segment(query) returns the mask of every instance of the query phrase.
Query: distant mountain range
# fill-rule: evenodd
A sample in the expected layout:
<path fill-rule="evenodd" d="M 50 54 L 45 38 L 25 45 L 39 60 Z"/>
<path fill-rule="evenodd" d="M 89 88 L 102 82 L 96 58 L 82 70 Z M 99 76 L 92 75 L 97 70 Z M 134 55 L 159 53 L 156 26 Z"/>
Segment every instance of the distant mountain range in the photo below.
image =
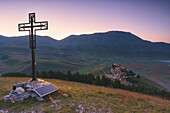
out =
<path fill-rule="evenodd" d="M 37 36 L 36 61 L 37 67 L 36 65 L 36 70 L 40 72 L 46 70 L 46 71 L 50 70 L 57 71 L 57 70 L 65 72 L 69 70 L 73 72 L 88 73 L 98 72 L 95 67 L 101 64 L 105 64 L 107 65 L 115 63 L 121 64 L 135 70 L 137 73 L 145 75 L 146 77 L 157 78 L 153 80 L 161 80 L 158 82 L 162 83 L 163 78 L 164 84 L 168 84 L 169 82 L 167 78 L 169 74 L 169 66 L 164 63 L 156 62 L 156 60 L 170 60 L 170 44 L 161 42 L 152 42 L 144 40 L 133 34 L 128 32 L 116 31 L 110 31 L 103 33 L 86 34 L 80 35 L 72 35 L 62 40 L 56 40 L 50 37 L 46 36 Z M 31 73 L 31 51 L 29 47 L 29 40 L 28 36 L 12 37 L 7 37 L 0 35 L 0 74 L 7 72 L 20 72 Z M 168 85 L 163 85 L 168 88 Z"/>
<path fill-rule="evenodd" d="M 154 57 L 169 58 L 170 56 L 170 44 L 161 42 L 152 42 L 144 40 L 135 35 L 128 32 L 116 31 L 108 31 L 110 32 L 100 33 L 89 34 L 77 35 L 72 35 L 64 39 L 59 41 L 54 39 L 47 36 L 37 36 L 37 48 L 42 50 L 43 52 L 42 48 L 52 48 L 55 49 L 55 48 L 59 49 L 59 48 L 64 50 L 71 51 L 73 52 L 71 53 L 82 54 L 80 53 L 88 54 L 96 56 L 107 56 L 114 55 L 118 56 L 137 57 Z M 26 48 L 29 47 L 29 43 L 28 36 L 12 37 L 7 37 L 0 35 L 0 47 L 22 47 Z M 50 52 L 50 49 L 49 50 L 48 52 Z"/>

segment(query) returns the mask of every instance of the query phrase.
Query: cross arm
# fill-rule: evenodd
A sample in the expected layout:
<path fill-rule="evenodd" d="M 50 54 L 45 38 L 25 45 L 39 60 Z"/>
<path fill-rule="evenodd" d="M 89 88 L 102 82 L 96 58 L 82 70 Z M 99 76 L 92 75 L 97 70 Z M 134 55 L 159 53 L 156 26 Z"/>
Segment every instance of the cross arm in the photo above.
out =
<path fill-rule="evenodd" d="M 22 23 L 18 24 L 18 30 L 21 31 L 29 31 L 31 30 L 25 28 L 30 28 L 30 23 Z"/>
<path fill-rule="evenodd" d="M 35 22 L 35 25 L 33 26 L 35 29 L 36 30 L 47 30 L 48 28 L 48 21 L 42 21 L 40 22 Z"/>
<path fill-rule="evenodd" d="M 48 21 L 44 21 L 40 22 L 35 22 L 33 26 L 30 25 L 30 23 L 24 23 L 18 24 L 18 30 L 21 31 L 29 31 L 31 30 L 27 29 L 32 27 L 36 29 L 34 30 L 47 30 L 48 28 Z"/>

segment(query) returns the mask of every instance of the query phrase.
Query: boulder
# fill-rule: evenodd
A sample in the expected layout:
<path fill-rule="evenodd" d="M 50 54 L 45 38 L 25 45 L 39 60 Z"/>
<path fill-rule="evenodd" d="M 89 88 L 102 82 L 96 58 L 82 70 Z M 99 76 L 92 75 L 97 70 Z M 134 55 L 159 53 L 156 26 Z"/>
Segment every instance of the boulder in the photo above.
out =
<path fill-rule="evenodd" d="M 4 96 L 3 100 L 6 101 L 10 99 L 10 95 L 5 95 L 7 96 Z"/>
<path fill-rule="evenodd" d="M 24 93 L 26 91 L 21 87 L 17 87 L 15 91 L 14 89 L 13 92 L 19 94 L 20 95 Z"/>

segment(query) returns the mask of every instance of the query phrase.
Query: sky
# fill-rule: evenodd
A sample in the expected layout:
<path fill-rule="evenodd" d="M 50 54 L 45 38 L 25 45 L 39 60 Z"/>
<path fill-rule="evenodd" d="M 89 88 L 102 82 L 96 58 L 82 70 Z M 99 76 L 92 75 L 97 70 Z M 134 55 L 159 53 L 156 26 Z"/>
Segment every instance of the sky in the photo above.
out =
<path fill-rule="evenodd" d="M 17 36 L 28 35 L 28 32 L 18 32 L 18 23 L 28 23 L 28 14 L 34 12 L 36 13 L 36 21 L 49 21 L 49 29 L 42 31 L 36 31 L 36 35 L 49 36 L 58 40 L 65 38 L 70 35 L 89 34 L 97 32 L 118 31 L 123 31 L 130 32 L 136 35 L 145 40 L 156 42 L 165 42 L 170 43 L 170 0 L 0 0 L 0 35 L 9 36 Z"/>

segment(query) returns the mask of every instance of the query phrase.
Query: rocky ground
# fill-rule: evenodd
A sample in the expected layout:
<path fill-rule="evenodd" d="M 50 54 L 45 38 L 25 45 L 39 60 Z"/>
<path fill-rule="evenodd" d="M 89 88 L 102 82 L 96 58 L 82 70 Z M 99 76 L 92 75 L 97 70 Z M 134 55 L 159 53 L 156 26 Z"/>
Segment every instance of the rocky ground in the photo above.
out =
<path fill-rule="evenodd" d="M 88 113 L 101 113 L 106 112 L 110 113 L 117 112 L 148 112 L 146 113 L 152 112 L 150 113 L 155 112 L 159 113 L 162 112 L 169 113 L 170 111 L 170 100 L 162 99 L 158 97 L 155 97 L 138 93 L 131 92 L 123 90 L 118 89 L 108 88 L 91 85 L 73 82 L 64 81 L 53 79 L 45 79 L 45 81 L 51 82 L 59 88 L 58 92 L 51 94 L 51 98 L 56 101 L 54 102 L 53 102 L 46 96 L 43 101 L 37 101 L 36 98 L 29 97 L 29 98 L 24 100 L 20 102 L 11 103 L 11 101 L 5 101 L 4 102 L 3 97 L 9 93 L 11 89 L 11 85 L 13 84 L 13 80 L 19 80 L 16 82 L 20 82 L 28 80 L 28 78 L 19 77 L 21 78 L 19 79 L 16 77 L 11 78 L 9 77 L 0 77 L 1 82 L 0 83 L 0 112 L 26 113 L 30 113 L 30 112 L 34 113 L 38 112 L 39 113 L 44 113 L 59 112 L 63 113 L 67 112 Z"/>
<path fill-rule="evenodd" d="M 35 80 L 37 81 L 32 81 L 30 80 L 23 82 L 15 84 L 15 81 L 12 82 L 14 82 L 13 87 L 16 87 L 12 89 L 8 95 L 4 96 L 3 100 L 6 101 L 10 100 L 13 103 L 15 103 L 15 101 L 23 101 L 23 100 L 28 98 L 31 97 L 33 98 L 34 97 L 39 101 L 43 101 L 43 98 L 37 95 L 36 92 L 35 93 L 33 89 L 38 88 L 49 85 L 50 83 L 40 79 Z"/>

